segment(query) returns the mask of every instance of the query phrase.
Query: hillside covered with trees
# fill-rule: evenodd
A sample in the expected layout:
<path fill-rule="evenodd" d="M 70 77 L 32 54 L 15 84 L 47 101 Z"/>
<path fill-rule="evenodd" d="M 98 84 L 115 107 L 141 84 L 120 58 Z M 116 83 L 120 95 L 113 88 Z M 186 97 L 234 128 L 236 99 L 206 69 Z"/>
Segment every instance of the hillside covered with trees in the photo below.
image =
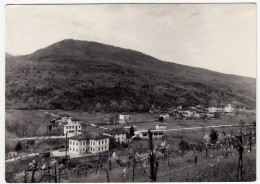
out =
<path fill-rule="evenodd" d="M 256 103 L 256 79 L 233 75 L 229 75 L 198 68 L 186 66 L 169 62 L 165 62 L 139 52 L 135 51 L 93 42 L 73 40 L 70 39 L 61 41 L 28 55 L 20 56 L 13 56 L 6 53 L 6 108 L 27 109 L 57 109 L 105 112 L 136 111 L 148 111 L 152 106 L 165 108 L 174 107 L 179 105 L 188 106 L 199 104 L 209 106 L 223 106 L 230 103 L 237 107 L 244 107 L 255 109 Z"/>

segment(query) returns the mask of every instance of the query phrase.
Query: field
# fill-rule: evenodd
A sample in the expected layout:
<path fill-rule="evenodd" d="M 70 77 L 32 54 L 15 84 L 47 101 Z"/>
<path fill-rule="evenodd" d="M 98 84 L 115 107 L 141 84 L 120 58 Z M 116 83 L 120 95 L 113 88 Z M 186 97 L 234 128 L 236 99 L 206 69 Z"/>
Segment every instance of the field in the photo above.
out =
<path fill-rule="evenodd" d="M 76 118 L 80 119 L 87 124 L 100 124 L 104 123 L 104 118 L 109 116 L 111 114 L 99 113 L 92 113 L 72 111 L 63 111 L 29 110 L 15 110 L 7 109 L 5 114 L 6 118 L 5 117 L 6 121 L 5 125 L 6 133 L 5 135 L 6 139 L 13 138 L 22 137 L 45 136 L 49 135 L 46 128 L 49 121 L 56 117 L 50 115 L 52 114 L 56 115 L 61 114 L 68 114 Z M 235 124 L 239 124 L 241 120 L 251 123 L 255 118 L 255 114 L 250 116 L 222 116 L 221 119 L 197 120 L 176 120 L 171 118 L 167 120 L 167 129 L 176 129 L 181 128 L 196 127 L 216 125 Z M 144 113 L 131 113 L 131 121 L 141 123 L 131 123 L 131 125 L 137 126 L 137 130 L 144 129 L 150 129 L 155 128 L 158 122 L 153 121 L 153 117 L 157 115 L 154 114 Z M 100 125 L 108 128 L 121 127 L 122 125 Z M 87 127 L 92 131 L 94 128 Z"/>
<path fill-rule="evenodd" d="M 200 143 L 204 135 L 210 133 L 210 129 L 206 126 L 223 125 L 238 125 L 242 119 L 246 123 L 251 124 L 255 119 L 255 115 L 249 115 L 247 116 L 223 116 L 219 119 L 193 120 L 176 120 L 171 118 L 164 122 L 167 126 L 167 129 L 182 129 L 177 131 L 168 131 L 164 133 L 163 140 L 154 140 L 153 143 L 156 149 L 160 147 L 163 141 L 166 141 L 167 146 L 173 150 L 174 155 L 164 159 L 159 157 L 159 168 L 157 176 L 157 181 L 163 182 L 176 181 L 174 182 L 189 181 L 237 181 L 237 171 L 238 153 L 236 149 L 231 147 L 229 149 L 229 156 L 225 157 L 223 146 L 218 150 L 210 148 L 206 158 L 204 149 L 197 152 L 198 158 L 198 162 L 195 167 L 193 150 L 187 151 L 184 155 L 180 155 L 179 148 L 179 144 L 181 140 L 185 140 L 190 144 L 196 144 Z M 46 124 L 58 114 L 69 114 L 73 117 L 81 119 L 84 123 L 84 132 L 102 132 L 105 130 L 88 125 L 93 123 L 103 127 L 109 128 L 122 127 L 122 125 L 104 125 L 102 120 L 110 114 L 75 112 L 34 110 L 36 111 L 22 110 L 6 110 L 6 152 L 13 151 L 17 142 L 14 138 L 22 137 L 45 136 L 50 136 L 46 131 Z M 95 169 L 88 172 L 80 176 L 73 171 L 69 171 L 69 177 L 61 179 L 62 182 L 106 182 L 109 176 L 110 182 L 117 182 L 121 181 L 132 182 L 132 165 L 127 166 L 124 164 L 115 162 L 109 174 L 104 170 L 107 166 L 107 160 L 104 160 L 104 166 L 97 174 Z M 251 153 L 245 145 L 244 158 L 243 157 L 245 175 L 243 181 L 254 181 L 256 174 L 256 160 L 255 149 L 254 145 Z M 28 168 L 28 163 L 32 161 L 33 157 L 21 161 L 16 161 L 16 164 L 12 163 L 6 163 L 7 180 L 11 182 L 22 182 L 23 173 L 19 173 L 19 170 Z M 146 129 L 152 129 L 161 122 L 153 121 L 154 114 L 145 113 L 141 114 L 134 114 L 130 114 L 132 123 L 130 124 L 137 127 L 137 130 Z M 37 140 L 36 148 L 22 149 L 21 153 L 34 153 L 45 152 L 52 148 L 65 146 L 64 139 L 47 139 L 43 140 Z M 147 161 L 136 163 L 135 174 L 135 182 L 149 182 L 150 180 L 146 173 L 150 173 L 147 166 Z M 133 149 L 142 150 L 146 152 L 148 148 L 148 144 L 147 140 L 134 140 L 126 150 Z M 215 128 L 219 133 L 224 131 L 235 135 L 241 127 L 237 126 L 231 127 L 221 127 Z M 191 128 L 193 127 L 204 127 L 206 128 L 183 130 L 184 128 Z M 245 132 L 248 130 L 248 127 L 242 127 Z M 126 153 L 125 147 L 119 149 Z M 42 158 L 35 157 L 34 159 L 41 161 Z M 96 167 L 96 163 L 92 163 L 92 167 Z M 79 163 L 89 163 L 83 160 Z M 24 145 L 26 141 L 19 141 Z M 18 163 L 21 167 L 15 167 Z"/>

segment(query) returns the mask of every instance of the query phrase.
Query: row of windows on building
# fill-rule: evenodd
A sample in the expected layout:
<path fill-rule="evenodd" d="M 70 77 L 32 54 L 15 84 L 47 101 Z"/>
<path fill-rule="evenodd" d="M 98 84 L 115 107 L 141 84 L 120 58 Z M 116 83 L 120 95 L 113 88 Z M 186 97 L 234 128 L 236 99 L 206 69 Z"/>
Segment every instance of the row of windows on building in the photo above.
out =
<path fill-rule="evenodd" d="M 75 130 L 70 130 L 67 132 L 71 133 L 75 132 Z M 79 129 L 77 132 L 81 132 Z"/>
<path fill-rule="evenodd" d="M 69 147 L 71 148 L 68 150 L 75 152 L 79 152 L 77 151 L 82 152 L 87 152 L 87 148 L 78 149 L 74 148 Z M 101 146 L 103 147 L 99 147 L 98 150 L 99 151 L 103 151 L 107 149 L 107 146 Z M 91 147 L 90 150 L 92 152 L 96 151 L 94 150 L 96 149 Z"/>
<path fill-rule="evenodd" d="M 98 151 L 102 151 L 107 149 L 107 146 L 101 146 L 103 147 L 100 147 L 99 146 Z M 92 148 L 91 146 L 90 151 L 95 151 L 95 148 Z"/>
<path fill-rule="evenodd" d="M 107 144 L 108 142 L 106 138 L 105 140 L 101 140 L 97 141 L 97 145 L 103 144 Z M 95 141 L 90 141 L 90 145 L 95 145 Z"/>
<path fill-rule="evenodd" d="M 81 152 L 86 152 L 87 150 L 87 148 L 78 149 L 74 148 L 70 148 L 70 151 L 76 152 L 74 151 L 78 152 L 78 150 Z"/>
<path fill-rule="evenodd" d="M 67 126 L 67 129 L 73 129 L 77 128 L 77 126 Z M 80 126 L 78 126 L 78 129 L 80 129 Z"/>
<path fill-rule="evenodd" d="M 70 141 L 70 145 L 74 145 L 78 146 L 78 142 L 74 141 Z M 81 141 L 83 142 L 79 142 L 79 146 L 81 146 L 84 145 L 82 146 L 86 145 L 86 141 Z"/>

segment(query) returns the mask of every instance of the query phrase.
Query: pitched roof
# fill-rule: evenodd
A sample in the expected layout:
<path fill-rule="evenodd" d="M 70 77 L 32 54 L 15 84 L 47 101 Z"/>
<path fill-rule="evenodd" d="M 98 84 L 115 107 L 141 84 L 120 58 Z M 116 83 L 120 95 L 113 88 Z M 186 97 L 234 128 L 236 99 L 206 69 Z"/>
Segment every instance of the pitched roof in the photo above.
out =
<path fill-rule="evenodd" d="M 69 139 L 76 140 L 87 140 L 91 139 L 94 140 L 98 140 L 102 139 L 109 138 L 109 136 L 101 134 L 95 133 L 88 133 L 84 134 L 80 134 L 72 137 Z"/>
<path fill-rule="evenodd" d="M 59 116 L 67 117 L 71 117 L 71 115 L 65 114 L 59 114 Z"/>
<path fill-rule="evenodd" d="M 82 120 L 75 118 L 70 119 L 73 121 L 80 121 Z"/>
<path fill-rule="evenodd" d="M 166 124 L 157 124 L 157 126 L 166 126 Z"/>

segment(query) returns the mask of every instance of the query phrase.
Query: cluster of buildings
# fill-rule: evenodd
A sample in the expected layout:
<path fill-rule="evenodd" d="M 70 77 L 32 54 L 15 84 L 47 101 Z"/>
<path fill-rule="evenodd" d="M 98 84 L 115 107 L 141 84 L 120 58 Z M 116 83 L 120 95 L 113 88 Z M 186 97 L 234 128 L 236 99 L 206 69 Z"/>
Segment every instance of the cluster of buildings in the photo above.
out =
<path fill-rule="evenodd" d="M 125 124 L 129 122 L 130 122 L 130 115 L 121 114 L 119 115 L 110 115 L 110 116 L 105 118 L 104 121 L 105 124 Z"/>
<path fill-rule="evenodd" d="M 82 132 L 82 121 L 65 114 L 61 114 L 60 116 L 49 122 L 48 129 L 49 132 L 54 131 L 62 127 L 63 129 L 63 134 L 66 135 L 69 140 L 68 143 L 68 153 L 73 155 L 90 154 L 96 154 L 101 152 L 105 152 L 109 150 L 109 144 L 113 137 L 114 142 L 120 144 L 124 143 L 129 144 L 132 140 L 132 136 L 129 132 L 131 127 L 107 129 L 102 133 L 94 133 L 96 132 L 86 133 Z M 117 119 L 118 119 L 118 124 L 124 124 L 130 120 L 129 115 L 119 115 Z M 137 127 L 133 127 L 134 129 Z"/>
<path fill-rule="evenodd" d="M 226 107 L 209 107 L 207 108 L 200 105 L 183 109 L 182 106 L 177 106 L 179 107 L 170 110 L 170 113 L 177 119 L 191 119 L 210 118 L 215 118 L 219 117 L 220 114 L 234 115 L 234 111 L 235 109 L 230 105 L 232 104 L 227 104 Z"/>

